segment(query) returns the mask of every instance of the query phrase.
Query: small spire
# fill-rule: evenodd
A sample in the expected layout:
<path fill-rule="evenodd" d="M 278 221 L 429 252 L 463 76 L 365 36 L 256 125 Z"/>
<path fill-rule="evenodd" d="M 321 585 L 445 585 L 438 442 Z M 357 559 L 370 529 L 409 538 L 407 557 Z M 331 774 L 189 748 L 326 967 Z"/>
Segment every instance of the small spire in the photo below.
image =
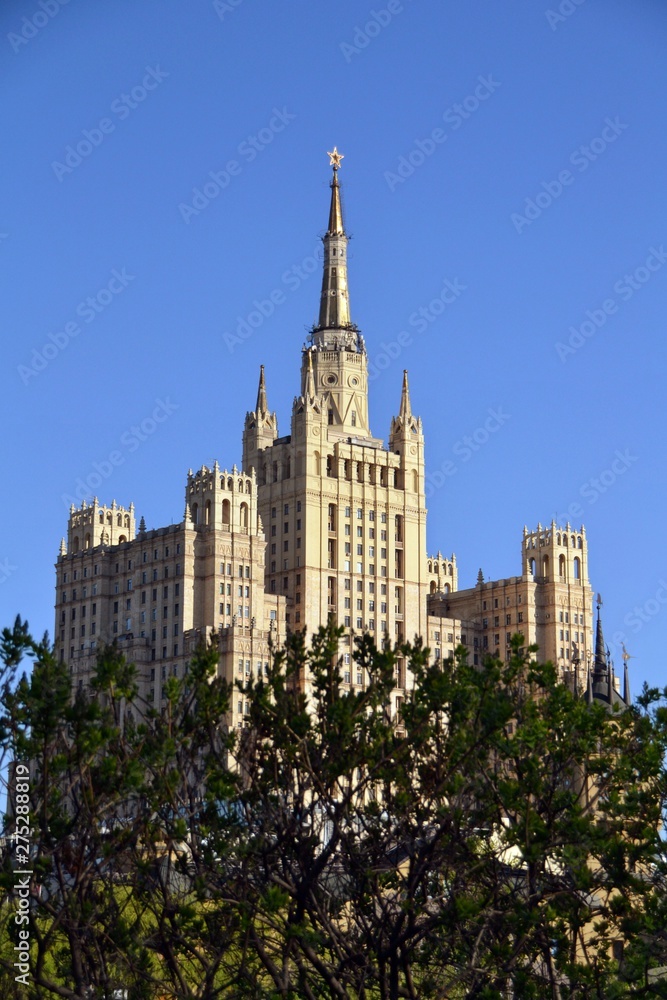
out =
<path fill-rule="evenodd" d="M 597 596 L 597 618 L 594 667 L 595 674 L 606 674 L 608 670 L 608 663 L 607 658 L 601 618 L 601 612 L 602 600 L 599 594 Z"/>
<path fill-rule="evenodd" d="M 146 531 L 146 525 L 145 518 L 142 516 L 140 520 L 139 528 L 139 532 L 141 533 Z"/>
<path fill-rule="evenodd" d="M 477 585 L 480 586 L 484 583 L 484 577 L 482 569 L 480 568 L 478 573 L 477 580 Z"/>
<path fill-rule="evenodd" d="M 185 506 L 184 517 L 184 521 L 186 526 L 192 523 L 192 514 L 190 506 L 189 501 L 186 500 Z"/>
<path fill-rule="evenodd" d="M 623 645 L 624 676 L 623 699 L 626 705 L 630 705 L 631 701 L 628 661 L 631 657 L 628 653 L 624 644 Z"/>
<path fill-rule="evenodd" d="M 404 369 L 403 378 L 401 400 L 399 414 L 399 418 L 406 422 L 412 417 L 408 380 L 408 371 Z"/>
<path fill-rule="evenodd" d="M 65 537 L 61 538 L 60 548 L 59 552 L 60 556 L 64 556 L 68 553 L 67 552 Z"/>
<path fill-rule="evenodd" d="M 257 418 L 264 417 L 268 414 L 268 409 L 266 393 L 264 370 L 264 365 L 260 365 L 260 372 L 256 407 Z"/>

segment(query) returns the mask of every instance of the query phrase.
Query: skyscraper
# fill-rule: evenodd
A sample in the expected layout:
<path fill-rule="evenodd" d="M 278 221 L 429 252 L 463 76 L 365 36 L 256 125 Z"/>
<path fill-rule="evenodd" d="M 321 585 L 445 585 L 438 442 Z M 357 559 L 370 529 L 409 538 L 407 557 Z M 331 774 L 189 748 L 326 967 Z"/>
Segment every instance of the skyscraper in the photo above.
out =
<path fill-rule="evenodd" d="M 260 371 L 256 407 L 244 417 L 242 470 L 203 467 L 187 476 L 184 518 L 180 524 L 148 531 L 143 521 L 136 530 L 133 506 L 86 504 L 72 510 L 57 565 L 56 636 L 61 658 L 69 661 L 74 687 L 85 685 L 100 644 L 115 640 L 138 668 L 142 700 L 159 709 L 168 676 L 181 676 L 196 640 L 215 633 L 220 648 L 220 671 L 231 680 L 243 680 L 267 668 L 271 640 L 281 641 L 288 630 L 306 629 L 307 636 L 331 618 L 345 628 L 340 650 L 344 683 L 357 687 L 367 682 L 352 660 L 354 636 L 367 631 L 380 644 L 423 636 L 436 660 L 450 655 L 459 643 L 468 647 L 475 662 L 487 652 L 505 657 L 512 633 L 520 632 L 558 664 L 564 679 L 586 692 L 592 665 L 593 597 L 588 578 L 585 530 L 552 525 L 523 533 L 519 576 L 485 582 L 481 570 L 476 587 L 459 592 L 455 557 L 427 556 L 424 445 L 422 420 L 413 414 L 407 371 L 396 385 L 398 412 L 391 422 L 387 443 L 372 434 L 369 418 L 368 359 L 363 335 L 353 321 L 348 284 L 348 242 L 341 205 L 339 174 L 342 157 L 334 147 L 328 224 L 325 235 L 319 317 L 302 348 L 299 392 L 293 400 L 289 433 L 280 437 L 276 415 L 269 408 L 264 365 Z M 397 708 L 411 683 L 399 659 L 394 700 Z M 233 702 L 232 723 L 241 725 L 246 706 L 240 692 Z M 613 685 L 611 665 L 607 665 L 608 693 Z"/>

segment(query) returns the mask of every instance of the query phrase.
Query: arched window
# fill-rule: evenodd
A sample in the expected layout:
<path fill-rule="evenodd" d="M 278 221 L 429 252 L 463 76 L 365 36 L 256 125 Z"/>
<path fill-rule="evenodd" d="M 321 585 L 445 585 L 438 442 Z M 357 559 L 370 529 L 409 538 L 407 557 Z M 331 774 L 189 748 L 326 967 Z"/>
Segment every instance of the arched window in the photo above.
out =
<path fill-rule="evenodd" d="M 549 576 L 549 559 L 548 555 L 544 555 L 542 561 L 542 576 L 546 578 Z"/>
<path fill-rule="evenodd" d="M 74 554 L 77 554 L 79 551 L 80 544 L 78 535 L 74 537 L 72 549 Z"/>
<path fill-rule="evenodd" d="M 247 479 L 245 486 L 245 490 L 246 494 L 250 494 L 251 492 L 251 481 Z"/>
<path fill-rule="evenodd" d="M 241 528 L 247 530 L 248 528 L 248 506 L 246 503 L 242 503 L 240 507 L 240 524 Z"/>
<path fill-rule="evenodd" d="M 429 560 L 428 567 L 428 572 L 430 573 L 434 571 L 433 569 L 433 565 Z"/>
<path fill-rule="evenodd" d="M 101 510 L 99 513 L 99 523 L 102 524 L 104 523 L 104 514 Z"/>
<path fill-rule="evenodd" d="M 230 476 L 227 480 L 227 489 L 231 491 L 233 491 L 233 481 L 231 477 Z"/>
<path fill-rule="evenodd" d="M 449 594 L 450 592 L 450 586 L 449 584 L 445 584 L 444 587 L 444 592 L 445 594 Z"/>
<path fill-rule="evenodd" d="M 580 550 L 582 547 L 582 540 L 581 536 L 578 536 L 577 542 L 577 546 Z"/>
<path fill-rule="evenodd" d="M 561 545 L 561 536 L 560 531 L 557 535 L 557 544 L 560 545 Z"/>
<path fill-rule="evenodd" d="M 112 525 L 113 521 L 112 517 L 112 513 L 110 512 L 111 511 L 107 512 L 107 523 L 110 525 Z"/>
<path fill-rule="evenodd" d="M 564 578 L 566 574 L 565 572 L 566 568 L 566 563 L 565 556 L 561 554 L 559 557 L 559 577 Z"/>
<path fill-rule="evenodd" d="M 205 506 L 204 524 L 209 525 L 211 522 L 211 501 L 207 499 Z"/>
<path fill-rule="evenodd" d="M 578 556 L 574 560 L 574 580 L 581 580 L 580 567 L 580 560 Z"/>
<path fill-rule="evenodd" d="M 571 545 L 574 549 L 576 546 L 576 539 L 574 535 L 572 535 L 571 538 Z"/>
<path fill-rule="evenodd" d="M 228 499 L 224 499 L 222 506 L 222 524 L 228 526 L 230 523 L 230 502 Z"/>
<path fill-rule="evenodd" d="M 121 535 L 119 538 L 119 544 L 122 544 L 126 542 L 127 540 L 126 536 L 125 535 Z"/>
<path fill-rule="evenodd" d="M 130 519 L 129 515 L 125 515 L 124 522 L 124 527 L 128 529 L 130 528 Z"/>
<path fill-rule="evenodd" d="M 122 527 L 122 516 L 119 512 L 119 514 L 117 514 L 117 526 Z"/>
<path fill-rule="evenodd" d="M 534 578 L 536 574 L 536 562 L 535 557 L 531 558 L 529 562 L 530 569 L 530 573 Z"/>
<path fill-rule="evenodd" d="M 430 593 L 435 595 L 436 591 L 436 583 L 435 581 L 431 581 L 430 586 Z"/>
<path fill-rule="evenodd" d="M 90 548 L 91 542 L 91 537 L 89 533 L 85 534 L 84 547 L 86 549 Z"/>
<path fill-rule="evenodd" d="M 196 526 L 199 522 L 199 507 L 197 503 L 191 505 L 192 519 L 193 522 Z"/>

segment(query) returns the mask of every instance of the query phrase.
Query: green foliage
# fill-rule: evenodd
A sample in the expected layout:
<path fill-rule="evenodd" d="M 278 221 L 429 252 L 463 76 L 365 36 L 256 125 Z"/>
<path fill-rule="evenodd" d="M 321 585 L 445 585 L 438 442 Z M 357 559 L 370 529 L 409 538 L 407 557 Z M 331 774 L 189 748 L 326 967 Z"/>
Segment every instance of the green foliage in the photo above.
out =
<path fill-rule="evenodd" d="M 0 877 L 0 995 L 11 997 L 111 997 L 124 988 L 132 1000 L 258 997 L 429 998 L 570 998 L 667 996 L 667 983 L 656 970 L 667 964 L 665 862 L 660 834 L 666 786 L 667 713 L 663 692 L 645 690 L 636 707 L 615 715 L 575 697 L 559 682 L 554 668 L 520 655 L 523 638 L 516 637 L 509 661 L 470 665 L 462 648 L 454 660 L 433 662 L 421 643 L 377 650 L 367 635 L 359 640 L 353 657 L 364 684 L 343 685 L 337 658 L 341 631 L 322 628 L 309 645 L 296 633 L 274 655 L 268 673 L 242 688 L 250 709 L 245 729 L 230 733 L 226 724 L 232 690 L 218 672 L 217 648 L 198 648 L 185 678 L 170 680 L 161 714 L 140 705 L 136 672 L 113 647 L 103 651 L 88 690 L 71 698 L 69 670 L 18 621 L 0 640 L 4 670 L 0 730 L 4 761 L 30 762 L 32 865 L 40 892 L 31 902 L 30 988 L 16 987 L 12 947 L 17 939 L 14 844 L 5 852 Z M 405 660 L 410 687 L 398 709 L 394 686 L 398 658 Z M 16 676 L 25 655 L 33 660 L 31 675 Z"/>

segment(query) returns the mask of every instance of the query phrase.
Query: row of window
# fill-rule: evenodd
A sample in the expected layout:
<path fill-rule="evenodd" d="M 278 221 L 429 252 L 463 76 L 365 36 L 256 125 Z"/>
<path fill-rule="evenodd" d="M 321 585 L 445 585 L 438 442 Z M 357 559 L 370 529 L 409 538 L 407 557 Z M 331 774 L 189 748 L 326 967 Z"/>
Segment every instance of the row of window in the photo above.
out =
<path fill-rule="evenodd" d="M 163 558 L 169 558 L 170 552 L 170 546 L 165 546 L 161 557 L 158 549 L 153 549 L 153 559 L 156 561 Z M 82 567 L 81 575 L 85 580 L 89 575 L 89 567 Z M 72 580 L 76 582 L 79 577 L 79 569 L 72 570 Z M 62 583 L 69 583 L 69 570 L 63 573 Z M 149 554 L 147 550 L 142 553 L 142 563 L 147 563 Z M 93 564 L 93 575 L 97 576 L 99 573 L 99 564 Z M 176 542 L 175 549 L 175 554 L 178 555 L 181 551 L 181 544 Z M 131 558 L 127 560 L 127 571 L 131 570 L 133 565 Z M 115 563 L 115 572 L 119 573 L 120 563 Z M 177 568 L 177 574 L 181 569 Z"/>
<path fill-rule="evenodd" d="M 493 598 L 493 608 L 498 610 L 499 604 L 499 598 Z M 506 606 L 509 607 L 511 603 L 511 598 L 507 595 L 505 602 Z M 482 605 L 482 610 L 487 610 L 487 600 L 483 600 Z M 522 604 L 522 596 L 520 593 L 517 598 L 517 604 Z"/>
<path fill-rule="evenodd" d="M 251 567 L 247 564 L 237 564 L 237 570 L 236 575 L 241 579 L 251 579 Z M 231 563 L 220 562 L 220 575 L 233 577 L 233 568 Z"/>

